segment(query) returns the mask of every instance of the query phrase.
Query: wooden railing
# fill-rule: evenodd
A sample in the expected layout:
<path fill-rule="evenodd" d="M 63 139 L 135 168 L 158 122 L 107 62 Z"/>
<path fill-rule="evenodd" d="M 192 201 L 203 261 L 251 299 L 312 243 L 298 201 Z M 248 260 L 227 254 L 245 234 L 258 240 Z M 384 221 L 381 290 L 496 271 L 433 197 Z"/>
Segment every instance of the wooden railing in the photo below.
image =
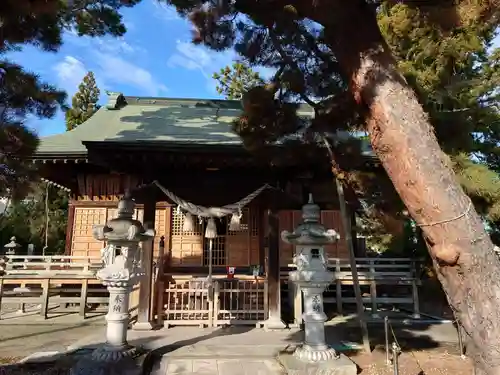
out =
<path fill-rule="evenodd" d="M 93 257 L 61 256 L 36 256 L 10 255 L 3 257 L 0 263 L 0 317 L 4 318 L 12 312 L 24 312 L 27 305 L 35 305 L 32 309 L 45 318 L 54 313 L 78 313 L 81 317 L 85 318 L 89 312 L 106 312 L 109 299 L 109 292 L 95 276 L 96 271 L 102 267 L 101 259 Z M 138 307 L 139 299 L 139 287 L 135 286 L 130 297 L 130 312 L 133 317 Z"/>
<path fill-rule="evenodd" d="M 101 258 L 91 257 L 65 256 L 35 256 L 13 255 L 7 255 L 2 260 L 0 264 L 0 270 L 7 275 L 38 275 L 46 273 L 53 275 L 65 275 L 82 274 L 93 275 L 102 265 Z"/>
<path fill-rule="evenodd" d="M 373 318 L 379 318 L 379 308 L 383 305 L 390 306 L 411 305 L 414 317 L 420 317 L 418 293 L 418 287 L 420 283 L 418 268 L 419 260 L 407 258 L 356 258 L 356 266 L 358 273 L 359 284 L 362 290 L 362 302 L 365 308 L 370 311 Z M 353 281 L 351 267 L 348 259 L 329 258 L 328 263 L 328 268 L 334 274 L 332 282 L 324 294 L 325 310 L 335 310 L 337 314 L 343 314 L 345 305 L 349 304 L 353 305 L 357 302 L 353 292 Z M 300 324 L 302 320 L 302 294 L 293 283 L 288 283 L 289 307 L 294 310 L 294 323 Z M 296 268 L 291 263 L 288 268 L 281 271 L 281 278 L 285 283 L 288 278 L 288 272 Z"/>
<path fill-rule="evenodd" d="M 41 275 L 34 275 L 30 277 L 23 275 L 0 276 L 0 318 L 12 317 L 12 313 L 21 312 L 27 312 L 26 305 L 32 305 L 31 311 L 37 313 L 45 319 L 54 314 L 67 313 L 77 313 L 84 319 L 88 313 L 106 313 L 109 300 L 109 293 L 99 280 L 92 276 L 79 275 L 49 277 Z M 129 313 L 133 316 L 137 310 L 139 287 L 135 286 L 131 292 Z"/>

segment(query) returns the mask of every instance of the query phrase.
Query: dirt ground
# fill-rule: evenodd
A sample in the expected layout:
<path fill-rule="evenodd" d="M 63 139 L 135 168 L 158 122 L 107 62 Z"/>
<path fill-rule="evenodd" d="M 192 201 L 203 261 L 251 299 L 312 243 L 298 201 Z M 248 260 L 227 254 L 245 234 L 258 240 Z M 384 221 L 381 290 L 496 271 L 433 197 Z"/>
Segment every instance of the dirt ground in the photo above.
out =
<path fill-rule="evenodd" d="M 407 352 L 401 353 L 398 358 L 399 375 L 471 375 L 473 367 L 470 358 L 461 358 L 455 346 L 442 346 L 437 348 Z M 364 375 L 394 375 L 394 370 L 392 365 L 386 365 L 386 359 L 385 352 L 381 350 L 375 350 L 371 355 L 367 354 L 349 354 L 350 358 L 359 366 L 359 374 Z"/>

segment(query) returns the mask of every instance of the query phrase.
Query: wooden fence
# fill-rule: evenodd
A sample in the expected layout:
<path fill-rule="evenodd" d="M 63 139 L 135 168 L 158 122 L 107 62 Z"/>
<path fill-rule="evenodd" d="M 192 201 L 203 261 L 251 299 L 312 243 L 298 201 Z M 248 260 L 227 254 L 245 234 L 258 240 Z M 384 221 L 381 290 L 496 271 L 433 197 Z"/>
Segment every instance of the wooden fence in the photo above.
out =
<path fill-rule="evenodd" d="M 268 285 L 266 278 L 256 278 L 245 275 L 236 275 L 234 280 L 214 277 L 212 287 L 206 281 L 206 276 L 164 274 L 155 279 L 153 319 L 167 327 L 174 325 L 220 326 L 225 325 L 262 325 L 268 314 Z M 108 292 L 95 277 L 95 272 L 101 265 L 99 259 L 86 257 L 56 256 L 43 257 L 37 256 L 8 256 L 2 267 L 4 276 L 0 278 L 0 316 L 5 305 L 17 305 L 21 311 L 26 304 L 35 304 L 40 315 L 46 318 L 53 313 L 76 312 L 83 317 L 91 311 L 106 311 Z M 376 318 L 380 307 L 399 305 L 412 305 L 415 317 L 419 316 L 418 291 L 419 280 L 417 260 L 405 258 L 357 258 L 356 263 L 365 307 Z M 328 267 L 334 274 L 333 282 L 325 292 L 325 310 L 341 314 L 356 302 L 352 286 L 352 275 L 349 263 L 346 259 L 331 258 Z M 292 323 L 300 324 L 302 320 L 302 293 L 292 284 L 287 285 L 288 271 L 293 270 L 292 266 L 282 270 L 282 280 L 288 288 L 288 302 L 283 301 L 284 308 L 292 313 Z M 139 287 L 136 287 L 131 295 L 130 307 L 133 315 L 137 309 L 139 298 Z"/>
<path fill-rule="evenodd" d="M 365 310 L 369 310 L 373 318 L 379 318 L 379 308 L 385 306 L 391 307 L 401 305 L 410 305 L 413 309 L 413 315 L 416 319 L 420 317 L 418 290 L 420 283 L 417 260 L 408 258 L 356 258 L 356 262 L 360 286 L 362 293 L 362 300 Z M 354 293 L 351 267 L 348 259 L 329 258 L 328 263 L 328 268 L 334 274 L 333 281 L 324 293 L 325 311 L 343 315 L 345 305 L 356 305 L 356 300 Z M 293 318 L 294 324 L 300 324 L 302 320 L 302 293 L 293 283 L 288 285 L 288 306 L 294 311 Z M 289 271 L 294 269 L 294 265 L 289 265 L 288 269 L 282 271 L 282 279 L 287 280 Z"/>
<path fill-rule="evenodd" d="M 103 313 L 107 311 L 109 292 L 95 276 L 95 272 L 102 267 L 101 260 L 97 258 L 68 256 L 32 256 L 10 255 L 3 258 L 0 264 L 0 319 L 17 312 L 25 312 L 27 306 L 32 305 L 33 309 L 46 319 L 54 314 L 71 313 L 77 313 L 84 319 L 88 313 Z M 133 317 L 138 309 L 139 287 L 135 286 L 132 291 L 130 298 L 130 312 Z"/>
<path fill-rule="evenodd" d="M 8 255 L 0 260 L 0 271 L 8 275 L 40 275 L 44 273 L 49 273 L 52 275 L 80 275 L 85 274 L 90 275 L 94 275 L 97 270 L 102 267 L 101 258 L 78 256 L 34 256 L 12 255 Z"/>
<path fill-rule="evenodd" d="M 213 278 L 212 287 L 207 281 L 206 277 L 200 278 L 183 275 L 164 275 L 163 279 L 170 280 L 165 283 L 164 292 L 158 302 L 159 309 L 157 314 L 162 316 L 165 327 L 176 325 L 218 326 L 231 325 L 253 325 L 262 326 L 263 321 L 267 319 L 267 312 L 268 294 L 267 281 L 263 278 L 256 278 L 236 275 L 234 279 Z"/>

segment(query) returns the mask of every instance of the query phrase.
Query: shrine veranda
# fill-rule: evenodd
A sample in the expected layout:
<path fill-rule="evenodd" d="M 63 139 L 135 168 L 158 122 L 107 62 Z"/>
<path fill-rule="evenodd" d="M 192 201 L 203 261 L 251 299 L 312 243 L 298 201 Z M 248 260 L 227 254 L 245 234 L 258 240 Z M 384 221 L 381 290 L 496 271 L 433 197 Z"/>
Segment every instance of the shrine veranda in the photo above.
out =
<path fill-rule="evenodd" d="M 44 291 L 62 279 L 56 270 L 75 268 L 77 263 L 88 264 L 86 276 L 74 271 L 76 288 L 82 293 L 78 302 L 87 301 L 88 285 L 98 284 L 92 274 L 92 265 L 99 261 L 103 244 L 92 236 L 92 227 L 115 217 L 118 200 L 128 189 L 137 203 L 135 216 L 147 227 L 156 229 L 155 239 L 141 246 L 147 275 L 138 288 L 136 324 L 145 328 L 156 324 L 209 326 L 242 324 L 263 325 L 272 314 L 291 324 L 301 324 L 301 293 L 288 284 L 288 273 L 292 268 L 293 247 L 281 240 L 280 233 L 285 230 L 291 231 L 301 220 L 301 208 L 310 192 L 321 209 L 321 224 L 340 233 L 340 240 L 324 248 L 335 278 L 325 299 L 338 314 L 356 301 L 348 289 L 352 286 L 348 248 L 333 177 L 327 163 L 313 163 L 305 157 L 303 163 L 271 165 L 269 158 L 249 153 L 242 145 L 239 137 L 231 131 L 231 123 L 241 112 L 241 103 L 237 101 L 127 97 L 117 93 L 109 93 L 109 101 L 92 117 L 74 130 L 43 138 L 33 161 L 39 165 L 43 178 L 71 190 L 66 241 L 66 260 L 54 259 L 48 270 L 53 274 L 40 274 L 31 258 L 29 267 L 14 267 L 1 279 L 4 285 L 20 283 L 38 285 L 49 306 L 50 293 Z M 357 258 L 360 282 L 368 293 L 362 300 L 375 316 L 379 305 L 395 303 L 407 304 L 418 313 L 417 276 L 414 261 L 409 259 L 376 260 L 365 258 L 363 245 L 354 241 L 354 252 Z M 394 289 L 407 286 L 410 294 L 403 297 L 377 294 L 377 288 Z M 374 171 L 381 167 L 376 158 L 368 152 L 359 167 Z M 298 113 L 305 117 L 314 115 L 310 107 L 301 106 Z M 209 273 L 213 275 L 214 287 L 209 289 L 206 280 Z M 34 260 L 47 270 L 46 259 Z M 355 213 L 350 211 L 347 220 L 353 223 Z M 85 315 L 87 308 L 84 303 L 79 313 Z M 22 262 L 23 256 L 10 260 Z M 352 238 L 358 238 L 352 228 Z"/>

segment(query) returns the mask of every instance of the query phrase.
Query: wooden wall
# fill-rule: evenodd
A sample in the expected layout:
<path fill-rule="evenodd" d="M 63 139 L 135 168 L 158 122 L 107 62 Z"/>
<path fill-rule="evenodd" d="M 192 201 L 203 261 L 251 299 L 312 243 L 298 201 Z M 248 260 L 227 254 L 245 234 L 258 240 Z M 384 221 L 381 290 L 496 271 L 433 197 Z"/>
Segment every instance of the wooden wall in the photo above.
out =
<path fill-rule="evenodd" d="M 330 258 L 349 258 L 349 253 L 339 210 L 321 210 L 321 222 L 325 227 L 327 229 L 333 229 L 340 234 L 340 240 L 334 244 L 325 247 L 326 255 Z M 302 220 L 302 212 L 299 210 L 284 210 L 279 212 L 279 229 L 280 233 L 285 230 L 292 231 Z M 282 241 L 280 241 L 280 263 L 281 267 L 286 267 L 287 265 L 292 263 L 293 250 L 293 246 Z"/>
<path fill-rule="evenodd" d="M 157 203 L 155 221 L 156 235 L 154 249 L 154 258 L 157 259 L 160 239 L 164 235 L 166 247 L 171 249 L 172 266 L 204 266 L 203 255 L 208 246 L 204 237 L 204 226 L 195 217 L 194 224 L 194 232 L 183 232 L 184 215 L 178 212 L 165 202 Z M 259 237 L 266 235 L 259 230 L 266 227 L 259 225 L 262 215 L 258 206 L 251 206 L 244 209 L 241 221 L 242 231 L 232 232 L 227 229 L 227 234 L 214 239 L 214 259 L 217 258 L 216 266 L 237 266 L 244 267 L 259 264 Z M 70 254 L 76 256 L 88 256 L 99 257 L 103 242 L 95 240 L 92 235 L 92 227 L 96 224 L 104 224 L 109 220 L 116 217 L 117 202 L 73 202 L 74 210 L 72 230 Z M 321 214 L 321 221 L 327 229 L 332 228 L 341 234 L 341 240 L 335 244 L 326 247 L 327 257 L 348 258 L 348 251 L 339 211 L 331 210 L 323 210 Z M 292 231 L 301 221 L 301 210 L 284 210 L 279 212 L 280 232 L 285 230 Z M 292 262 L 293 247 L 280 240 L 280 266 L 285 267 Z M 141 222 L 143 218 L 143 207 L 138 204 L 135 216 Z M 218 241 L 225 241 L 225 251 L 217 253 Z"/>
<path fill-rule="evenodd" d="M 96 257 L 100 256 L 100 251 L 105 244 L 101 241 L 95 240 L 92 235 L 92 226 L 98 224 L 104 224 L 117 215 L 117 202 L 108 202 L 99 204 L 95 202 L 78 201 L 70 204 L 74 206 L 73 223 L 69 223 L 68 228 L 71 228 L 71 244 L 69 254 L 75 256 L 89 256 Z M 169 219 L 171 210 L 169 205 L 165 203 L 158 203 L 156 208 L 155 227 L 156 233 L 154 251 L 156 259 L 158 254 L 159 242 L 162 235 L 168 237 L 170 230 L 170 223 Z M 142 222 L 143 218 L 143 207 L 138 204 L 134 217 Z"/>
<path fill-rule="evenodd" d="M 216 266 L 247 266 L 259 264 L 259 227 L 258 219 L 259 211 L 257 207 L 251 207 L 243 209 L 243 215 L 240 222 L 241 230 L 236 232 L 229 231 L 229 221 L 222 223 L 227 226 L 225 235 L 219 233 L 219 237 L 213 240 L 213 254 Z M 207 239 L 204 238 L 204 224 L 199 222 L 195 217 L 194 222 L 194 232 L 183 232 L 184 215 L 174 210 L 172 214 L 171 249 L 173 266 L 203 266 L 204 262 L 203 258 L 204 248 L 207 249 Z M 225 249 L 224 253 L 217 251 L 220 242 L 225 242 Z"/>
<path fill-rule="evenodd" d="M 75 198 L 80 201 L 116 201 L 126 190 L 136 188 L 140 183 L 140 178 L 136 176 L 120 174 L 86 174 L 80 173 L 77 177 L 79 195 Z"/>

